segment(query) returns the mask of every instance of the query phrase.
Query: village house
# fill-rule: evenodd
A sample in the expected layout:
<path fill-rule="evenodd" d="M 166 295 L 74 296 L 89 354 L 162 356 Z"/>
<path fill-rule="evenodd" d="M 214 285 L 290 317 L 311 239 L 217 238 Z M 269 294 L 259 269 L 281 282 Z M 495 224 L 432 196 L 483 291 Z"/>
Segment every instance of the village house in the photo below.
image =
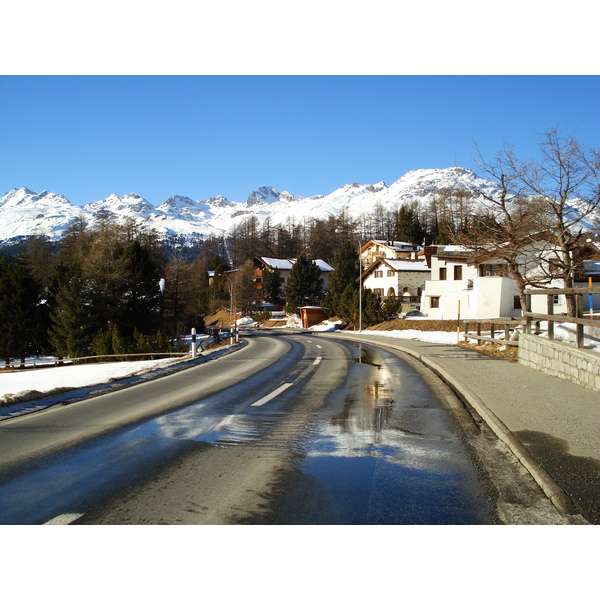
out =
<path fill-rule="evenodd" d="M 414 244 L 398 241 L 370 240 L 361 247 L 361 257 L 363 265 L 366 268 L 379 259 L 416 259 L 420 247 Z"/>
<path fill-rule="evenodd" d="M 402 259 L 378 258 L 363 273 L 363 286 L 369 289 L 376 295 L 383 298 L 402 297 L 402 308 L 403 312 L 419 307 L 421 294 L 425 286 L 425 282 L 431 278 L 431 270 L 425 259 Z"/>
<path fill-rule="evenodd" d="M 437 246 L 425 248 L 424 253 L 431 268 L 431 279 L 427 281 L 421 299 L 420 309 L 423 314 L 435 319 L 450 319 L 463 318 L 476 319 L 518 317 L 522 316 L 522 311 L 519 292 L 515 281 L 509 277 L 504 261 L 491 255 L 478 254 L 471 250 L 460 246 Z M 600 255 L 595 245 L 585 244 L 577 261 L 578 266 L 568 286 L 588 287 L 590 276 L 593 282 L 599 280 Z M 555 314 L 567 313 L 566 299 L 564 295 L 555 295 L 553 299 L 554 305 L 553 310 Z M 532 312 L 545 313 L 547 308 L 545 296 L 532 296 Z M 563 288 L 566 284 L 561 280 L 548 277 L 543 287 Z M 590 305 L 595 311 L 600 307 Z M 547 251 L 550 255 L 553 250 L 549 247 Z M 540 269 L 538 264 L 531 269 Z"/>
<path fill-rule="evenodd" d="M 262 291 L 263 287 L 262 284 L 263 270 L 267 268 L 273 271 L 277 268 L 282 278 L 282 297 L 285 298 L 285 289 L 291 270 L 296 262 L 296 258 L 290 259 L 281 259 L 265 257 L 256 257 L 254 260 L 254 267 L 253 278 L 256 288 L 259 292 L 259 299 L 263 301 Z M 329 273 L 333 271 L 333 267 L 323 260 L 317 259 L 312 261 L 318 266 L 321 273 L 321 279 L 323 282 L 323 287 L 325 291 L 328 289 Z"/>
<path fill-rule="evenodd" d="M 460 246 L 439 246 L 425 248 L 425 255 L 431 268 L 431 279 L 425 283 L 420 305 L 421 312 L 432 319 L 457 319 L 460 313 L 461 318 L 477 319 L 521 316 L 521 310 L 518 291 L 515 281 L 507 276 L 501 261 L 491 261 L 479 262 L 473 251 Z"/>

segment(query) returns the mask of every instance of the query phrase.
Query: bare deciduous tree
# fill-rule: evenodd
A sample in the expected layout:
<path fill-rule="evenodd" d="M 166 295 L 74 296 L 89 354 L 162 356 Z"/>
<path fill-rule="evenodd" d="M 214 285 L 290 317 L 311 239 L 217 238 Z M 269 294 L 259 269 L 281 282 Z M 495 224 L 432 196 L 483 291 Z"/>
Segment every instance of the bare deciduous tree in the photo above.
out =
<path fill-rule="evenodd" d="M 511 145 L 505 145 L 493 162 L 486 162 L 479 151 L 478 165 L 486 174 L 499 183 L 500 192 L 496 195 L 480 191 L 484 198 L 484 207 L 471 221 L 470 228 L 455 238 L 456 242 L 478 250 L 485 251 L 504 260 L 511 276 L 516 280 L 523 301 L 523 291 L 528 284 L 543 287 L 558 279 L 567 287 L 571 285 L 578 255 L 587 234 L 584 230 L 588 222 L 593 222 L 600 206 L 600 153 L 598 149 L 585 149 L 574 136 L 563 137 L 556 126 L 545 133 L 540 143 L 540 158 L 525 160 L 517 157 Z M 573 299 L 567 296 L 567 309 L 570 315 L 576 314 Z"/>

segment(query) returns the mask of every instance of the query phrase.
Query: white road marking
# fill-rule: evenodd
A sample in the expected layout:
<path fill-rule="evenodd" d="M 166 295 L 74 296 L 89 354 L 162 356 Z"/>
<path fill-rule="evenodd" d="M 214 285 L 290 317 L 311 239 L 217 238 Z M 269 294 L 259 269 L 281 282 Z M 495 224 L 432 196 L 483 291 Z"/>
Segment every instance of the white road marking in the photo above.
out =
<path fill-rule="evenodd" d="M 67 525 L 71 523 L 79 518 L 85 514 L 83 513 L 65 513 L 67 514 L 62 514 L 55 517 L 49 521 L 43 524 L 46 525 Z"/>
<path fill-rule="evenodd" d="M 316 347 L 322 349 L 322 346 L 321 345 L 317 345 Z"/>
<path fill-rule="evenodd" d="M 287 389 L 293 385 L 293 381 L 292 383 L 286 383 L 281 386 L 260 400 L 252 404 L 251 406 L 261 406 L 280 394 Z"/>
<path fill-rule="evenodd" d="M 320 355 L 319 357 L 317 357 L 313 363 L 313 365 L 317 365 L 321 362 L 322 358 Z"/>

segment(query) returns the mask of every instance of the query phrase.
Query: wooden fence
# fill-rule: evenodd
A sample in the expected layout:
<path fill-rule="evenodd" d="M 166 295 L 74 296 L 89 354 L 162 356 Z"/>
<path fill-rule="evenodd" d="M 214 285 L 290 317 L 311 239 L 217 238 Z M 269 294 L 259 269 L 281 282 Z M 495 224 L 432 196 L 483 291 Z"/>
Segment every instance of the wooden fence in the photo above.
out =
<path fill-rule="evenodd" d="M 518 346 L 518 341 L 514 341 L 510 340 L 510 331 L 519 325 L 523 325 L 526 321 L 521 318 L 492 318 L 490 319 L 467 319 L 463 320 L 464 332 L 464 337 L 465 341 L 469 339 L 475 339 L 480 346 L 482 342 L 495 343 L 505 345 Z M 495 337 L 497 328 L 504 331 L 504 339 Z M 484 326 L 490 330 L 490 336 L 482 336 L 482 329 Z M 476 334 L 468 333 L 474 324 Z"/>
<path fill-rule="evenodd" d="M 576 324 L 576 343 L 578 348 L 584 348 L 584 325 L 599 327 L 600 323 L 591 313 L 588 317 L 584 317 L 583 302 L 583 296 L 600 294 L 600 287 L 579 287 L 575 288 L 557 288 L 525 290 L 527 306 L 523 314 L 525 318 L 525 333 L 531 333 L 532 323 L 535 321 L 548 321 L 548 340 L 554 340 L 554 322 Z M 554 296 L 564 295 L 572 297 L 575 308 L 576 316 L 568 316 L 564 314 L 558 315 L 554 314 Z M 547 313 L 533 313 L 531 297 L 535 295 L 547 295 Z"/>
<path fill-rule="evenodd" d="M 121 358 L 126 361 L 130 359 L 144 359 L 153 360 L 160 357 L 181 357 L 191 355 L 190 351 L 186 352 L 154 352 L 142 353 L 120 354 L 96 355 L 92 356 L 55 358 L 44 362 L 36 362 L 28 363 L 22 362 L 6 364 L 4 370 L 27 369 L 35 369 L 53 367 L 68 364 L 75 364 L 87 361 L 106 361 L 117 358 Z M 200 341 L 200 351 L 208 349 L 212 345 L 220 341 L 223 331 L 218 328 L 207 328 L 206 332 L 210 337 Z M 229 333 L 228 328 L 224 332 Z"/>

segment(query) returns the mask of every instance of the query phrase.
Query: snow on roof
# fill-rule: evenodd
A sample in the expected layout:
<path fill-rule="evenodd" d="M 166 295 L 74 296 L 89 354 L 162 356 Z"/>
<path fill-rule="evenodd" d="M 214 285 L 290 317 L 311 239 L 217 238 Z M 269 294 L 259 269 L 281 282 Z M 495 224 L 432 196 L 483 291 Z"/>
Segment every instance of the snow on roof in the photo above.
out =
<path fill-rule="evenodd" d="M 398 250 L 413 249 L 415 245 L 411 243 L 399 241 L 375 240 L 374 238 L 373 242 L 379 244 Z"/>
<path fill-rule="evenodd" d="M 260 257 L 260 260 L 273 269 L 277 268 L 280 270 L 291 270 L 297 259 L 279 259 L 264 257 Z M 326 272 L 335 270 L 334 268 L 324 261 L 325 260 L 317 259 L 313 261 L 318 267 L 322 271 Z"/>
<path fill-rule="evenodd" d="M 322 259 L 318 259 L 314 261 L 321 271 L 332 271 L 335 269 L 334 268 L 323 260 Z"/>
<path fill-rule="evenodd" d="M 397 271 L 426 271 L 428 272 L 432 270 L 427 264 L 427 260 L 413 260 L 391 259 L 382 259 L 382 262 L 389 266 L 393 269 Z"/>
<path fill-rule="evenodd" d="M 265 257 L 260 257 L 260 261 L 261 260 L 272 269 L 287 270 L 291 270 L 293 264 L 290 260 L 286 259 L 280 259 Z"/>
<path fill-rule="evenodd" d="M 473 250 L 459 245 L 447 245 L 445 246 L 441 246 L 440 249 L 439 254 L 453 253 L 456 252 L 464 253 L 469 252 L 473 252 Z"/>
<path fill-rule="evenodd" d="M 586 275 L 599 274 L 600 272 L 600 260 L 596 259 L 597 260 L 588 260 L 584 261 L 584 271 Z"/>

